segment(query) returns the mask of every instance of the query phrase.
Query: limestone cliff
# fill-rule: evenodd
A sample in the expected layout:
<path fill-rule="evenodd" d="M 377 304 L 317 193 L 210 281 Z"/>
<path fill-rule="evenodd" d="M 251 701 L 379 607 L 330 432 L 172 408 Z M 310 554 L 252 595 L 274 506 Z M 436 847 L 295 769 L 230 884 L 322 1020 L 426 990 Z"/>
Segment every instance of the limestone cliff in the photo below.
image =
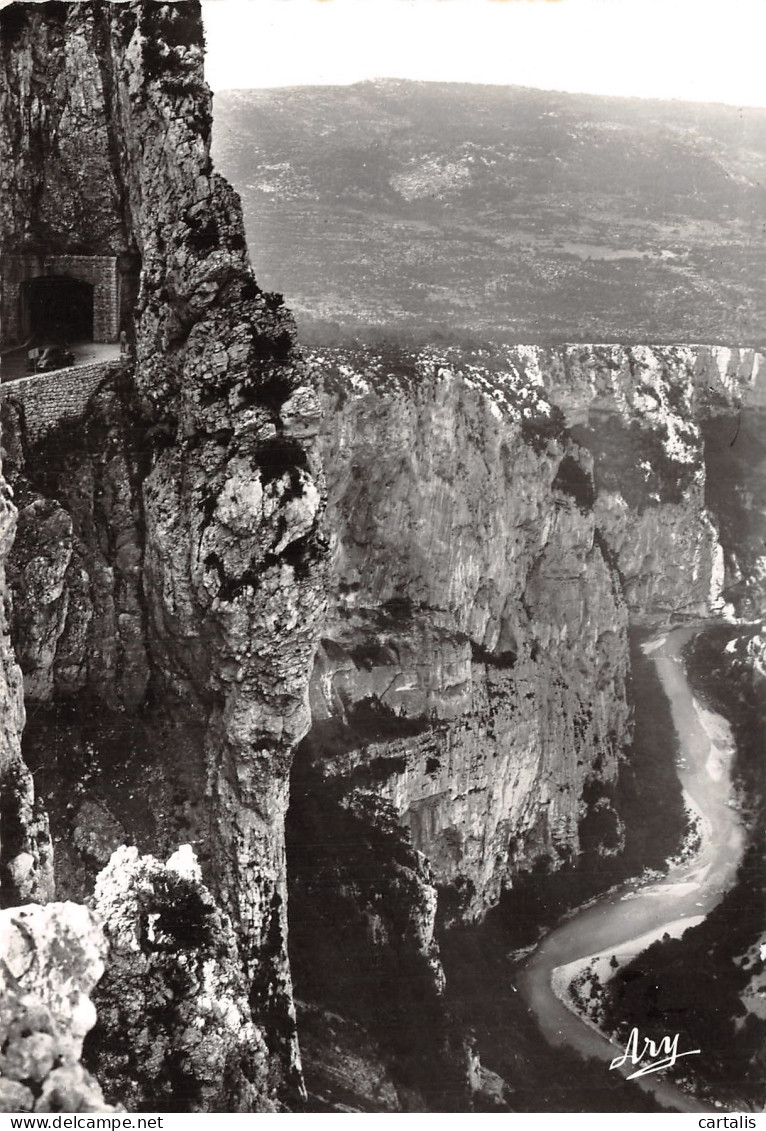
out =
<path fill-rule="evenodd" d="M 89 3 L 14 4 L 0 15 L 0 162 L 3 174 L 1 249 L 5 257 L 57 254 L 127 255 L 140 265 L 140 287 L 126 324 L 133 357 L 120 378 L 98 394 L 82 421 L 60 427 L 39 445 L 22 425 L 7 440 L 21 512 L 18 548 L 13 568 L 16 634 L 30 702 L 47 704 L 61 754 L 39 733 L 43 780 L 62 772 L 68 740 L 87 757 L 90 775 L 114 786 L 116 748 L 131 765 L 131 805 L 99 797 L 127 840 L 172 840 L 181 812 L 192 825 L 207 882 L 236 925 L 255 1023 L 270 1051 L 270 1088 L 279 1094 L 285 1079 L 301 1089 L 287 959 L 283 825 L 291 751 L 308 726 L 307 682 L 323 607 L 322 475 L 313 444 L 316 407 L 281 299 L 260 292 L 248 263 L 238 199 L 210 167 L 210 95 L 202 77 L 202 31 L 196 3 Z M 89 710 L 103 721 L 83 739 L 82 722 Z M 95 195 L 82 185 L 85 166 L 101 186 Z M 104 736 L 121 731 L 117 747 Z"/>
<path fill-rule="evenodd" d="M 551 396 L 563 410 L 573 434 L 594 452 L 598 521 L 617 555 L 632 616 L 638 618 L 676 611 L 719 609 L 724 602 L 746 612 L 743 597 L 761 581 L 757 550 L 751 549 L 744 529 L 730 521 L 729 513 L 739 493 L 751 491 L 758 461 L 748 449 L 740 469 L 731 446 L 737 439 L 743 412 L 758 417 L 766 400 L 763 355 L 752 349 L 697 345 L 655 346 L 578 345 L 552 349 L 509 349 L 510 364 L 541 373 Z M 717 440 L 724 422 L 726 453 L 717 457 L 711 439 Z"/>
<path fill-rule="evenodd" d="M 21 734 L 24 722 L 24 709 L 21 674 L 10 643 L 7 619 L 7 591 L 5 583 L 5 564 L 15 530 L 16 511 L 10 499 L 6 483 L 0 479 L 0 591 L 3 601 L 0 617 L 0 900 L 4 908 L 29 899 L 47 900 L 53 895 L 52 857 L 47 818 L 35 794 L 34 781 L 21 755 Z"/>
<path fill-rule="evenodd" d="M 329 476 L 329 524 L 333 537 L 330 609 L 312 680 L 313 729 L 302 750 L 338 789 L 373 791 L 390 802 L 434 868 L 440 885 L 454 885 L 467 915 L 481 914 L 518 873 L 544 857 L 555 865 L 579 852 L 578 826 L 590 803 L 608 809 L 607 789 L 631 736 L 625 682 L 628 665 L 626 623 L 678 615 L 699 616 L 722 606 L 723 558 L 716 527 L 705 505 L 704 447 L 697 420 L 711 388 L 750 385 L 757 376 L 758 358 L 715 349 L 573 346 L 554 348 L 506 347 L 481 351 L 322 351 L 311 356 L 325 410 L 322 445 Z M 619 848 L 619 818 L 611 814 L 603 851 Z"/>

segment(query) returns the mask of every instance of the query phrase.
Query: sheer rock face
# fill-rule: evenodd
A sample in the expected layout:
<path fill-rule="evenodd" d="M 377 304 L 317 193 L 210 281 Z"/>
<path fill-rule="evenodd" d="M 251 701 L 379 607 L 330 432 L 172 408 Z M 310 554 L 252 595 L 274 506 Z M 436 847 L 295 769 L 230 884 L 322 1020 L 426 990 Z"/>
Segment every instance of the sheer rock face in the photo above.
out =
<path fill-rule="evenodd" d="M 577 498 L 579 482 L 562 485 L 559 473 L 566 459 L 590 490 L 592 458 L 567 437 L 541 386 L 423 354 L 395 377 L 374 361 L 353 371 L 318 369 L 327 411 L 323 441 L 330 474 L 330 527 L 335 533 L 331 609 L 311 684 L 314 727 L 305 747 L 334 781 L 373 790 L 392 803 L 442 883 L 456 886 L 469 916 L 481 914 L 515 873 L 543 855 L 561 860 L 577 852 L 584 783 L 593 778 L 612 780 L 630 729 L 626 695 L 628 611 L 608 549 L 599 535 L 592 507 Z"/>
<path fill-rule="evenodd" d="M 313 360 L 325 410 L 322 444 L 329 473 L 329 527 L 334 532 L 330 610 L 312 681 L 313 728 L 304 751 L 324 772 L 330 789 L 371 789 L 392 803 L 442 883 L 456 886 L 468 916 L 481 914 L 513 876 L 543 856 L 559 863 L 576 852 L 586 783 L 612 780 L 629 737 L 627 621 L 654 621 L 676 614 L 698 616 L 720 606 L 721 553 L 714 524 L 706 511 L 702 440 L 695 420 L 703 390 L 715 384 L 729 401 L 757 378 L 757 359 L 718 350 L 582 347 L 500 347 L 493 353 L 427 350 L 416 355 L 317 351 Z"/>
<path fill-rule="evenodd" d="M 704 614 L 718 610 L 742 576 L 738 558 L 742 548 L 726 536 L 724 515 L 705 512 L 712 505 L 706 490 L 705 460 L 700 425 L 716 415 L 737 413 L 743 408 L 762 409 L 766 401 L 766 371 L 763 355 L 752 349 L 702 345 L 656 346 L 578 345 L 553 349 L 522 347 L 515 361 L 540 373 L 551 398 L 561 407 L 575 436 L 595 452 L 596 519 L 616 556 L 632 618 L 638 621 L 677 612 Z"/>
<path fill-rule="evenodd" d="M 0 55 L 4 80 L 0 97 L 0 149 L 4 157 L 0 183 L 0 224 L 3 252 L 16 255 L 31 250 L 52 253 L 120 253 L 130 249 L 128 218 L 121 206 L 121 186 L 113 155 L 114 136 L 108 121 L 109 90 L 103 60 L 92 50 L 99 23 L 95 5 L 50 4 L 36 14 L 24 3 L 16 3 L 3 16 Z M 44 86 L 47 79 L 53 80 L 53 87 Z"/>
<path fill-rule="evenodd" d="M 107 390 L 94 397 L 87 427 L 64 427 L 44 444 L 27 445 L 6 453 L 6 473 L 13 484 L 20 517 L 8 571 L 12 599 L 12 634 L 23 675 L 26 700 L 40 704 L 84 693 L 117 710 L 137 710 L 145 700 L 150 676 L 143 582 L 142 479 L 146 464 L 127 399 Z M 25 421 L 11 411 L 5 414 L 6 437 L 26 439 Z"/>
<path fill-rule="evenodd" d="M 0 614 L 0 888 L 2 905 L 7 907 L 19 902 L 51 899 L 53 894 L 52 854 L 46 815 L 35 797 L 34 781 L 21 756 L 21 734 L 24 723 L 24 710 L 21 672 L 16 662 L 8 632 L 5 566 L 16 526 L 16 513 L 4 480 L 0 479 L 0 593 L 4 595 Z"/>
<path fill-rule="evenodd" d="M 243 963 L 253 979 L 253 1012 L 289 1074 L 297 1064 L 286 948 L 283 826 L 291 751 L 309 724 L 307 683 L 323 609 L 322 473 L 313 442 L 318 408 L 294 344 L 293 324 L 279 297 L 259 292 L 247 258 L 238 198 L 210 168 L 210 94 L 202 79 L 202 35 L 198 4 L 15 4 L 2 13 L 0 139 L 3 183 L 0 246 L 5 254 L 53 249 L 60 254 L 130 254 L 142 266 L 131 331 L 135 364 L 116 387 L 97 398 L 81 427 L 46 438 L 47 471 L 22 427 L 14 442 L 23 523 L 16 568 L 16 623 L 30 696 L 51 702 L 78 691 L 118 709 L 140 710 L 149 699 L 199 736 L 193 755 L 207 784 L 201 847 L 208 882 L 239 929 Z M 170 776 L 177 751 L 157 742 L 157 758 Z M 51 535 L 41 561 L 33 543 L 44 529 Z"/>

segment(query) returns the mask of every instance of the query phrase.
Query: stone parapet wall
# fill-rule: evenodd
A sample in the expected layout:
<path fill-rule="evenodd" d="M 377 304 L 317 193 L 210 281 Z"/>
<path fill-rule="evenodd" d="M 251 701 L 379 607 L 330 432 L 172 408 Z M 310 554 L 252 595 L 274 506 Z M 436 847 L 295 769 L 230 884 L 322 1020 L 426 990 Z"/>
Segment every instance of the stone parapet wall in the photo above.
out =
<path fill-rule="evenodd" d="M 22 408 L 27 438 L 33 442 L 39 441 L 61 422 L 78 419 L 82 416 L 91 397 L 106 379 L 120 369 L 121 363 L 115 360 L 71 367 L 50 373 L 30 375 L 0 385 L 0 401 L 11 400 Z"/>

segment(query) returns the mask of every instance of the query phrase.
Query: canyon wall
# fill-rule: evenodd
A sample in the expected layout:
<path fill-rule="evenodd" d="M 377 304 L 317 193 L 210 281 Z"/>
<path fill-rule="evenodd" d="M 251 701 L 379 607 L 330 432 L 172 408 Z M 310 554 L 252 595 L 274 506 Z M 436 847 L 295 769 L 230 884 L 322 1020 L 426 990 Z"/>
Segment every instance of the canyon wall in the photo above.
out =
<path fill-rule="evenodd" d="M 556 866 L 579 851 L 578 826 L 590 809 L 602 810 L 606 853 L 620 847 L 619 817 L 610 811 L 608 786 L 631 739 L 626 624 L 705 615 L 724 607 L 725 565 L 715 523 L 706 507 L 704 451 L 698 421 L 716 401 L 731 408 L 740 397 L 762 395 L 759 354 L 703 347 L 581 346 L 553 348 L 503 347 L 481 351 L 318 351 L 311 358 L 325 412 L 321 443 L 329 480 L 328 524 L 332 540 L 331 600 L 312 682 L 313 729 L 300 754 L 319 766 L 334 790 L 371 791 L 389 802 L 435 870 L 438 883 L 455 887 L 465 915 L 481 915 L 518 873 L 540 863 Z"/>
<path fill-rule="evenodd" d="M 110 778 L 109 758 L 133 746 L 139 733 L 151 757 L 131 785 L 135 825 L 150 808 L 153 839 L 171 839 L 179 810 L 195 811 L 193 832 L 207 882 L 237 927 L 254 1020 L 271 1054 L 257 1103 L 301 1086 L 287 958 L 283 824 L 291 751 L 309 724 L 307 681 L 323 609 L 323 481 L 313 442 L 318 408 L 294 344 L 293 324 L 280 299 L 260 292 L 248 261 L 238 199 L 212 169 L 209 156 L 210 94 L 202 79 L 202 30 L 198 4 L 14 4 L 2 12 L 0 134 L 2 177 L 1 254 L 129 255 L 140 267 L 140 287 L 127 331 L 133 358 L 78 422 L 64 422 L 37 444 L 20 421 L 4 439 L 21 515 L 12 575 L 15 629 L 30 705 L 69 710 L 70 729 L 51 722 L 58 737 L 39 777 L 56 776 L 55 750 L 77 741 L 96 778 Z M 80 842 L 134 840 L 128 795 L 95 798 L 103 813 L 99 829 L 84 829 Z M 110 721 L 121 741 L 107 750 L 102 727 L 77 740 L 75 731 L 88 711 Z M 10 695 L 14 741 L 19 742 L 18 679 Z M 62 835 L 57 850 L 65 874 L 68 848 Z M 165 783 L 161 805 L 149 779 Z"/>
<path fill-rule="evenodd" d="M 678 600 L 667 597 L 689 585 L 701 611 L 726 605 L 732 611 L 746 616 L 763 591 L 763 567 L 747 520 L 731 522 L 732 506 L 748 507 L 762 455 L 744 443 L 750 420 L 756 429 L 766 403 L 766 373 L 763 355 L 754 349 L 698 345 L 657 346 L 577 345 L 557 349 L 509 350 L 509 355 L 523 368 L 531 357 L 534 368 L 542 373 L 551 397 L 562 407 L 573 433 L 595 452 L 599 522 L 618 553 L 632 615 L 635 619 L 682 607 Z M 704 504 L 716 529 L 710 530 L 701 508 Z M 708 549 L 713 538 L 714 558 L 711 571 Z"/>
<path fill-rule="evenodd" d="M 21 754 L 21 735 L 25 717 L 22 678 L 10 641 L 8 623 L 8 591 L 6 585 L 6 563 L 16 527 L 16 513 L 6 482 L 0 479 L 0 592 L 2 596 L 0 615 L 0 901 L 4 908 L 22 901 L 51 899 L 53 894 L 52 852 L 47 817 L 35 793 L 34 780 Z"/>

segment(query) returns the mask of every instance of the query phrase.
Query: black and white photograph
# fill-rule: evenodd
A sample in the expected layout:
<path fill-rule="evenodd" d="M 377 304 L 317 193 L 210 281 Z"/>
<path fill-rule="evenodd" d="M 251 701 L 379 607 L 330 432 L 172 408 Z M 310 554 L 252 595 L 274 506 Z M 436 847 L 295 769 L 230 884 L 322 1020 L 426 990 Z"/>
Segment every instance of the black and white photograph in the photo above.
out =
<path fill-rule="evenodd" d="M 185 1128 L 173 1115 L 316 1114 L 693 1114 L 698 1128 L 758 1128 L 766 1107 L 766 15 L 762 0 L 4 0 L 0 19 L 0 1128 Z"/>

